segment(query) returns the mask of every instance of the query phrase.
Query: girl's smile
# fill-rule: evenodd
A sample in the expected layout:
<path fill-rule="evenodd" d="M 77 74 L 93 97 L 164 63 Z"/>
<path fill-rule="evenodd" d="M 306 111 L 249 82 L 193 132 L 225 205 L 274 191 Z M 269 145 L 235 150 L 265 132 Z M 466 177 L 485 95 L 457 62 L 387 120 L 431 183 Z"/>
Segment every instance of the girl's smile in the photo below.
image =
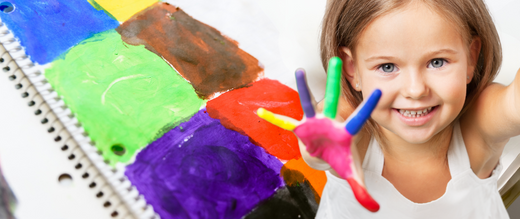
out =
<path fill-rule="evenodd" d="M 393 109 L 399 118 L 406 124 L 410 126 L 420 126 L 424 125 L 432 119 L 437 111 L 438 107 L 434 106 L 435 107 L 428 107 L 416 109 L 411 109 L 407 110 L 403 109 Z"/>

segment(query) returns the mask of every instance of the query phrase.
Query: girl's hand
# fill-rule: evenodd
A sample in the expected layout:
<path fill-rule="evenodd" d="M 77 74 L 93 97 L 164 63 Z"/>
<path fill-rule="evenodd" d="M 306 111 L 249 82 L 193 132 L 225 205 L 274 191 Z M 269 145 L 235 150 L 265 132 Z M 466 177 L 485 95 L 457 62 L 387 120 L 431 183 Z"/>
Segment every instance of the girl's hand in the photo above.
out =
<path fill-rule="evenodd" d="M 314 102 L 307 85 L 304 71 L 300 69 L 295 72 L 296 76 L 297 86 L 303 110 L 306 117 L 301 122 L 281 115 L 274 114 L 262 108 L 258 109 L 257 114 L 262 118 L 277 126 L 294 132 L 298 138 L 302 141 L 310 155 L 322 159 L 326 162 L 343 178 L 349 183 L 358 202 L 368 210 L 374 212 L 379 211 L 379 205 L 370 195 L 366 190 L 361 175 L 357 170 L 361 170 L 356 154 L 351 152 L 352 136 L 358 133 L 374 109 L 381 96 L 381 91 L 376 89 L 368 99 L 362 103 L 350 117 L 343 123 L 335 121 L 340 93 L 341 88 L 340 84 L 342 64 L 338 57 L 332 57 L 329 63 L 326 92 L 325 96 L 323 113 L 316 113 Z"/>

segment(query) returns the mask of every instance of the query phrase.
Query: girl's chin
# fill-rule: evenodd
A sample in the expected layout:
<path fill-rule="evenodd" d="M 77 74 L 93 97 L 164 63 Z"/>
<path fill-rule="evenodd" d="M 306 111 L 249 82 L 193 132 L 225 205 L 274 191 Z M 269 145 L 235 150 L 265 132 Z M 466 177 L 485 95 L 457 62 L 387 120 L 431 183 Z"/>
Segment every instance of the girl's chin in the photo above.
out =
<path fill-rule="evenodd" d="M 432 139 L 433 136 L 412 136 L 409 135 L 405 136 L 400 136 L 402 140 L 403 140 L 411 144 L 422 144 L 427 142 Z"/>
<path fill-rule="evenodd" d="M 389 130 L 387 131 L 391 132 L 392 137 L 396 137 L 401 139 L 403 141 L 407 142 L 411 144 L 420 144 L 425 143 L 432 139 L 435 135 L 435 132 L 425 127 L 421 128 L 400 128 L 398 127 L 394 129 L 396 130 Z M 387 133 L 385 134 L 389 134 L 391 133 Z M 385 136 L 389 137 L 388 135 Z"/>

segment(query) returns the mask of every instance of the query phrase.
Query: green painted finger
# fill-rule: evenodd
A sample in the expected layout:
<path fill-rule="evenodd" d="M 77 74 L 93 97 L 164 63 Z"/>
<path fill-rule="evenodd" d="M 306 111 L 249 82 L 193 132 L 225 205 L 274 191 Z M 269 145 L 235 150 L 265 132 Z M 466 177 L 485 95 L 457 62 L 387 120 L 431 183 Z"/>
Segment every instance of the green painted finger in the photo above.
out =
<path fill-rule="evenodd" d="M 338 57 L 332 57 L 329 61 L 327 74 L 327 80 L 325 97 L 324 102 L 324 112 L 323 110 L 325 116 L 331 119 L 335 119 L 337 111 L 337 107 L 340 94 L 341 85 L 340 84 L 342 69 L 342 60 Z"/>

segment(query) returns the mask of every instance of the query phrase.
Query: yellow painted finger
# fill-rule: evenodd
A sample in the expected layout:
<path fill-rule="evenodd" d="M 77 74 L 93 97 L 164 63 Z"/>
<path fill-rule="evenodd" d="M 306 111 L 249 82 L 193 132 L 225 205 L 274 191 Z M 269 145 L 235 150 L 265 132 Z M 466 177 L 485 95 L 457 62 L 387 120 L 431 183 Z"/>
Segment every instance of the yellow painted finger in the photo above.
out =
<path fill-rule="evenodd" d="M 290 121 L 286 119 L 281 118 L 273 113 L 263 108 L 259 108 L 257 111 L 257 115 L 263 119 L 279 127 L 287 130 L 292 131 L 296 128 L 297 125 Z"/>

